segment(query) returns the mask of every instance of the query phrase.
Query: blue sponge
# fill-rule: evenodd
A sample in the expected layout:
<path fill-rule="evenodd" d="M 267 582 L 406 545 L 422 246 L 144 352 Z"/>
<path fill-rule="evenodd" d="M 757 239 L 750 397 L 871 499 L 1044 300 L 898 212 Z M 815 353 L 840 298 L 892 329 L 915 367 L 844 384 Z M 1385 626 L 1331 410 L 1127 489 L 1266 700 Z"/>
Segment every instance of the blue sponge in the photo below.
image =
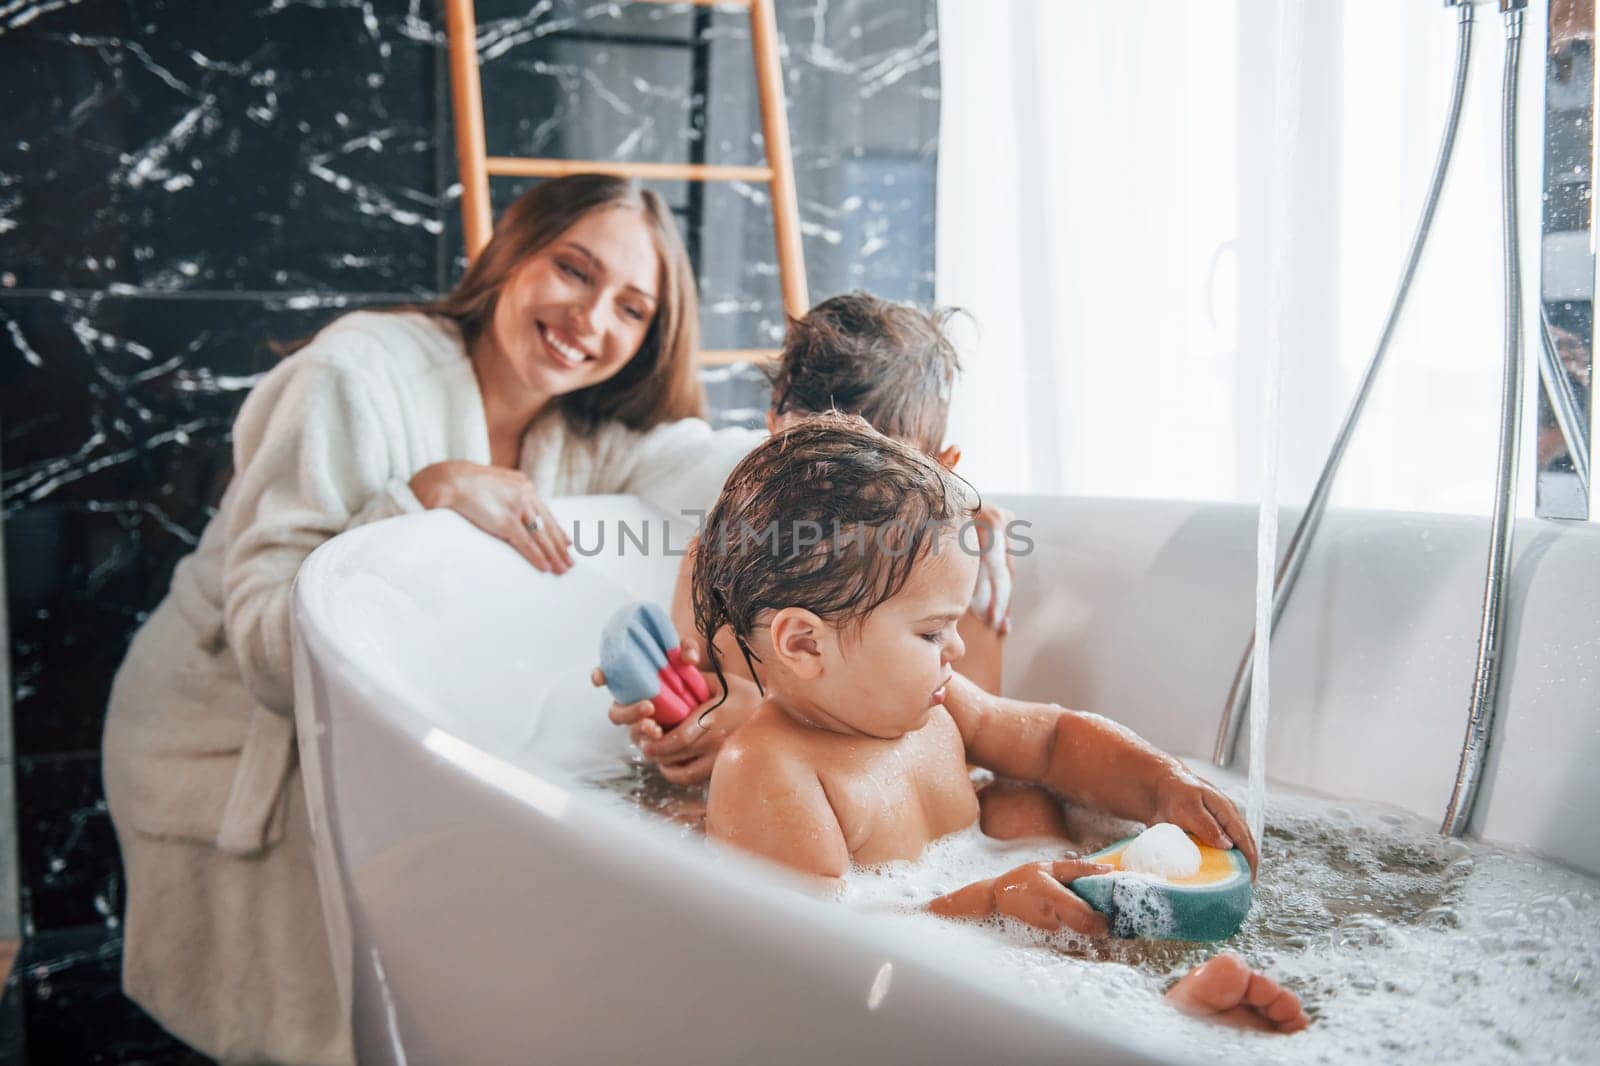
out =
<path fill-rule="evenodd" d="M 626 704 L 654 697 L 659 689 L 659 671 L 667 665 L 667 652 L 678 647 L 679 639 L 668 613 L 657 604 L 637 601 L 620 608 L 608 622 L 602 634 L 600 649 L 600 665 L 611 693 L 618 702 Z"/>
<path fill-rule="evenodd" d="M 608 622 L 601 637 L 600 664 L 608 688 L 616 702 L 629 704 L 648 699 L 655 703 L 653 718 L 664 727 L 675 726 L 709 698 L 709 687 L 697 668 L 682 659 L 678 635 L 667 612 L 655 603 L 637 602 L 623 606 Z"/>

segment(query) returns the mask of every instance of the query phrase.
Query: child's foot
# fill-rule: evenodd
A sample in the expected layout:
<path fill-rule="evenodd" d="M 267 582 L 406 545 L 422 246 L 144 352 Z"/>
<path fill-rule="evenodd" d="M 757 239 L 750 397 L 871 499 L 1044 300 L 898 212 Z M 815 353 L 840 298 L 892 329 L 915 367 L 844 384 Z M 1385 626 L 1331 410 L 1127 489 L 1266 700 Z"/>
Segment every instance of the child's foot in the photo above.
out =
<path fill-rule="evenodd" d="M 1191 971 L 1166 993 L 1166 998 L 1185 1013 L 1231 1026 L 1287 1034 L 1305 1029 L 1310 1023 L 1296 995 L 1264 974 L 1253 972 L 1241 957 L 1224 952 Z"/>

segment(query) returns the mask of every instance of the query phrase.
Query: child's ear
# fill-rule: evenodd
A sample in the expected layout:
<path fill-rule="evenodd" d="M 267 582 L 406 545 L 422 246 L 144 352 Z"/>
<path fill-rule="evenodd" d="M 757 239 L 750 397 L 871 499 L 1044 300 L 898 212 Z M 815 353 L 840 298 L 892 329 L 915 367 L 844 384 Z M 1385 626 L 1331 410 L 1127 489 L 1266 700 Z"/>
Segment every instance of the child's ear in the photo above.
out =
<path fill-rule="evenodd" d="M 769 434 L 776 434 L 779 428 L 780 418 L 775 408 L 769 407 L 766 413 L 766 424 Z"/>
<path fill-rule="evenodd" d="M 817 615 L 803 608 L 792 607 L 779 610 L 772 618 L 769 631 L 774 653 L 779 663 L 798 678 L 809 680 L 819 675 L 822 668 L 822 644 L 826 631 L 825 625 Z"/>
<path fill-rule="evenodd" d="M 945 448 L 936 455 L 936 459 L 946 470 L 953 471 L 960 460 L 962 453 L 959 446 L 952 444 Z"/>

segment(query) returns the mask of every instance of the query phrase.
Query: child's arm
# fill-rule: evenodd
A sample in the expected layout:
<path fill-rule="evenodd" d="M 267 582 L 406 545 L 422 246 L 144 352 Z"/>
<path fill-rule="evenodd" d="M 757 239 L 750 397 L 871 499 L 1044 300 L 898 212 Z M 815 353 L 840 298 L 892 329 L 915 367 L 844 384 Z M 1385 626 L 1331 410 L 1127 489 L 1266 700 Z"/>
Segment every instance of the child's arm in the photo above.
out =
<path fill-rule="evenodd" d="M 692 603 L 692 576 L 698 545 L 698 535 L 689 539 L 678 568 L 673 596 L 669 611 L 673 624 L 686 643 L 692 643 L 698 647 L 701 642 L 695 622 Z"/>
<path fill-rule="evenodd" d="M 958 632 L 966 650 L 964 655 L 953 664 L 958 671 L 986 692 L 999 694 L 1002 680 L 1002 655 L 1004 634 L 987 623 L 976 610 L 969 608 L 958 622 Z"/>
<path fill-rule="evenodd" d="M 850 856 L 842 830 L 816 772 L 777 753 L 733 741 L 723 750 L 712 774 L 706 821 L 706 834 L 806 874 L 826 879 L 838 879 L 849 869 Z"/>
<path fill-rule="evenodd" d="M 1111 866 L 1073 859 L 1053 862 L 1037 862 L 1025 864 L 995 878 L 977 882 L 931 901 L 927 906 L 932 913 L 951 918 L 982 918 L 998 913 L 1050 932 L 1058 931 L 1064 926 L 1086 936 L 1105 936 L 1109 930 L 1107 918 L 1066 887 L 1074 880 L 1081 877 L 1113 872 Z"/>
<path fill-rule="evenodd" d="M 1146 823 L 1172 822 L 1214 847 L 1241 849 L 1255 870 L 1257 847 L 1238 809 L 1217 789 L 1192 774 L 1180 761 L 1157 750 L 1131 731 L 1099 715 L 991 696 L 957 673 L 946 690 L 946 706 L 959 727 L 971 761 L 1003 777 L 1042 784 L 1069 801 Z"/>
<path fill-rule="evenodd" d="M 669 613 L 675 627 L 683 635 L 685 644 L 691 643 L 701 650 L 701 671 L 710 674 L 709 662 L 695 621 L 692 600 L 692 576 L 698 545 L 698 536 L 689 538 L 679 569 Z M 716 635 L 715 643 L 721 669 L 729 679 L 730 701 L 738 687 L 732 680 L 738 678 L 748 683 L 748 692 L 758 692 L 753 677 L 737 647 L 730 630 L 725 627 Z"/>
<path fill-rule="evenodd" d="M 1009 616 L 1012 587 L 1013 565 L 1009 544 L 1009 533 L 1014 517 L 1010 512 L 991 503 L 985 503 L 977 509 L 973 517 L 976 548 L 980 556 L 980 573 L 972 604 L 972 611 L 977 621 L 1003 636 L 1011 631 Z"/>
<path fill-rule="evenodd" d="M 958 622 L 958 630 L 966 653 L 953 665 L 986 692 L 997 694 L 1001 691 L 1003 641 L 1010 631 L 1009 619 L 1012 560 L 1006 549 L 1005 531 L 1012 520 L 1010 513 L 992 504 L 985 504 L 974 516 L 976 542 L 962 540 L 966 550 L 978 549 L 981 556 L 979 579 L 971 605 Z"/>

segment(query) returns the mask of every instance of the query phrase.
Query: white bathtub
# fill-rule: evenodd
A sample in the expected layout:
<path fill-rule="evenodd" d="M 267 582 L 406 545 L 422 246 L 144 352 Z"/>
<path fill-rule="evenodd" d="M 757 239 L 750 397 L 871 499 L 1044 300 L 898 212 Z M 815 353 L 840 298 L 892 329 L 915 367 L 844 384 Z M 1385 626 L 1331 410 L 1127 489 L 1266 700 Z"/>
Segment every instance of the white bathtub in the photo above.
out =
<path fill-rule="evenodd" d="M 1181 1061 L 1183 1050 L 1154 1035 L 1096 1029 L 984 985 L 939 939 L 789 891 L 782 873 L 734 855 L 713 863 L 672 825 L 571 785 L 578 754 L 623 746 L 587 680 L 601 623 L 621 601 L 668 598 L 678 558 L 662 553 L 662 518 L 629 497 L 557 500 L 555 510 L 589 548 L 607 519 L 606 550 L 561 578 L 546 577 L 448 511 L 389 521 L 343 535 L 316 552 L 303 568 L 295 595 L 297 719 L 326 907 L 363 1063 L 645 1062 L 670 1064 L 828 1062 Z M 1487 522 L 1380 512 L 1329 515 L 1274 644 L 1272 778 L 1347 798 L 1382 800 L 1438 819 L 1449 797 L 1466 718 Z M 1000 500 L 1033 524 L 1034 551 L 1019 559 L 1007 692 L 1105 712 L 1182 756 L 1209 754 L 1220 707 L 1252 619 L 1254 509 L 1181 503 L 1022 497 Z M 1599 873 L 1600 747 L 1600 528 L 1523 522 L 1519 529 L 1500 721 L 1473 829 L 1487 839 L 1531 848 L 1578 869 Z M 651 554 L 618 551 L 615 522 L 650 528 Z"/>

